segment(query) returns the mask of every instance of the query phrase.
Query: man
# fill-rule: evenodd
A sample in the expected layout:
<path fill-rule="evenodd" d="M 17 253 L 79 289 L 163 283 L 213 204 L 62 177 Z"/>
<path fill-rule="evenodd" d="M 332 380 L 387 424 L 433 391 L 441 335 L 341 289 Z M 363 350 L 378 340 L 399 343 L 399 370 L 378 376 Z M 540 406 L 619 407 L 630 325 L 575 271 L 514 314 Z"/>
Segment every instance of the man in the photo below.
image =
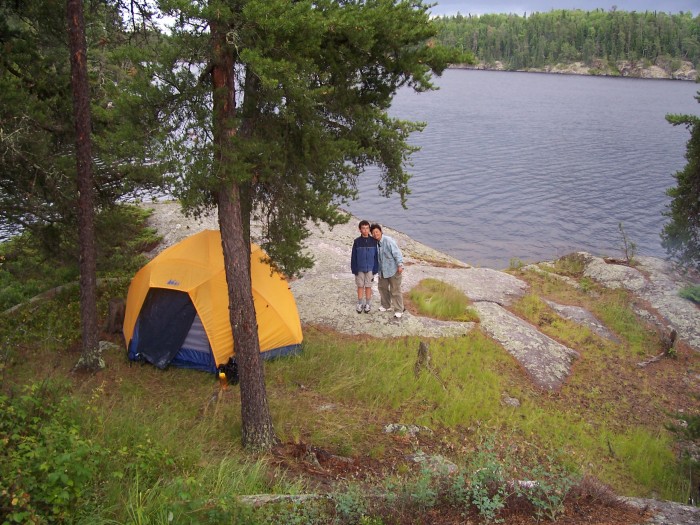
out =
<path fill-rule="evenodd" d="M 403 258 L 402 253 L 394 239 L 389 236 L 383 234 L 380 224 L 372 224 L 369 231 L 377 242 L 378 248 L 379 278 L 378 286 L 381 302 L 380 311 L 388 311 L 393 309 L 395 318 L 400 320 L 404 311 L 403 298 L 401 292 L 401 285 L 403 269 Z"/>
<path fill-rule="evenodd" d="M 364 312 L 369 313 L 371 309 L 372 287 L 373 278 L 378 272 L 377 243 L 375 239 L 370 236 L 370 223 L 363 219 L 359 224 L 360 236 L 354 240 L 351 255 L 351 270 L 354 275 L 357 288 L 357 302 L 356 311 L 358 314 Z"/>

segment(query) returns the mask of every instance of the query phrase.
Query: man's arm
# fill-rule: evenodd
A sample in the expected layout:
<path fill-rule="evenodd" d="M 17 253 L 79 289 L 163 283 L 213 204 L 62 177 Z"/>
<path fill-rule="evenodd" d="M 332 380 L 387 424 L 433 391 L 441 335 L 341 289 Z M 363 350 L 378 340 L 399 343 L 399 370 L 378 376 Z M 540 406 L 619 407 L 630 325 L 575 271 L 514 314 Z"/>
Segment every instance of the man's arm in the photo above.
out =
<path fill-rule="evenodd" d="M 357 240 L 354 240 L 352 248 L 351 257 L 351 271 L 355 276 L 358 272 L 357 251 Z"/>

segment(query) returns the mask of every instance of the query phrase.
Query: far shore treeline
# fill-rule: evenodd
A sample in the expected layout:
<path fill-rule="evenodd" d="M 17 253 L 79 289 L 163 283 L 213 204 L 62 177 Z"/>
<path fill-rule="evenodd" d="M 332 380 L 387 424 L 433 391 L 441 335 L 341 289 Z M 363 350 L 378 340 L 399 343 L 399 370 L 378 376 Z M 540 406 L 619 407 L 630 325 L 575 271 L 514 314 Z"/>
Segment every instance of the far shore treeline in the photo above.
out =
<path fill-rule="evenodd" d="M 473 54 L 478 62 L 491 63 L 502 62 L 504 68 L 512 70 L 544 67 L 561 63 L 582 62 L 591 67 L 622 60 L 640 62 L 642 67 L 657 65 L 670 70 L 677 70 L 683 61 L 691 62 L 696 70 L 700 64 L 700 16 L 695 17 L 689 12 L 674 14 L 657 11 L 635 12 L 597 9 L 593 11 L 573 10 L 554 10 L 544 13 L 461 15 L 439 17 L 434 20 L 439 28 L 437 38 L 438 43 Z"/>

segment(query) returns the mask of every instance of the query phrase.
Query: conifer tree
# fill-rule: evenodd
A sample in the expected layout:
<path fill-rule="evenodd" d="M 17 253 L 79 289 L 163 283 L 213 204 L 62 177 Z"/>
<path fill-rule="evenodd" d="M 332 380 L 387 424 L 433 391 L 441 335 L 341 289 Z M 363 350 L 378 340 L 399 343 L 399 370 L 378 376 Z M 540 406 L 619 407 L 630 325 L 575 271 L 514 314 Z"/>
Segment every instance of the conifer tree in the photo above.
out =
<path fill-rule="evenodd" d="M 218 206 L 231 308 L 230 315 L 240 376 L 244 446 L 256 449 L 268 449 L 276 440 L 268 408 L 250 285 L 250 218 L 262 220 L 262 245 L 278 268 L 291 275 L 311 266 L 313 260 L 301 250 L 308 235 L 307 221 L 322 221 L 332 226 L 348 220 L 337 207 L 355 196 L 358 180 L 365 167 L 376 164 L 382 172 L 379 191 L 385 195 L 398 194 L 404 203 L 409 191 L 406 164 L 413 149 L 407 142 L 408 135 L 423 125 L 388 117 L 387 110 L 396 91 L 404 85 L 419 91 L 431 89 L 430 72 L 441 72 L 455 56 L 430 42 L 434 34 L 427 7 L 419 1 L 370 0 L 362 1 L 215 0 L 187 2 L 161 0 L 160 7 L 175 19 L 170 60 L 161 73 L 161 85 L 174 100 L 169 150 L 179 157 L 181 169 L 175 176 L 175 190 L 189 212 L 197 213 L 210 206 Z"/>
<path fill-rule="evenodd" d="M 148 78 L 140 74 L 138 66 L 147 49 L 141 32 L 126 47 L 127 38 L 117 6 L 106 0 L 91 1 L 85 14 L 82 0 L 28 0 L 21 2 L 0 0 L 0 104 L 0 220 L 7 225 L 19 227 L 32 234 L 49 256 L 69 265 L 80 266 L 82 353 L 79 367 L 95 370 L 100 366 L 98 343 L 96 285 L 96 233 L 94 216 L 96 208 L 110 206 L 133 189 L 151 185 L 160 167 L 148 162 L 148 151 L 154 144 L 151 135 L 157 112 Z M 143 99 L 149 99 L 149 105 L 142 104 Z M 91 24 L 85 24 L 86 14 Z"/>
<path fill-rule="evenodd" d="M 101 368 L 102 362 L 98 344 L 97 311 L 96 262 L 94 216 L 94 195 L 95 191 L 93 182 L 90 101 L 87 62 L 87 48 L 82 0 L 67 0 L 66 9 L 71 71 L 71 88 L 74 112 L 76 173 L 78 193 L 77 197 L 80 276 L 80 296 L 82 339 L 82 353 L 77 367 L 91 371 L 95 371 Z"/>
<path fill-rule="evenodd" d="M 685 167 L 674 175 L 678 186 L 668 189 L 667 194 L 673 199 L 664 214 L 671 219 L 664 227 L 662 234 L 662 244 L 670 256 L 682 264 L 700 270 L 700 117 L 693 115 L 667 115 L 667 120 L 674 125 L 685 125 L 690 132 L 690 138 L 687 143 L 686 158 L 688 162 Z M 695 99 L 700 103 L 700 91 Z"/>
<path fill-rule="evenodd" d="M 0 223 L 33 233 L 52 256 L 77 259 L 77 185 L 69 52 L 66 24 L 66 0 L 26 0 L 22 2 L 0 0 L 0 119 Z M 127 33 L 117 7 L 107 0 L 85 3 L 87 57 L 92 139 L 92 161 L 96 207 L 103 208 L 144 188 L 154 188 L 160 184 L 162 167 L 154 163 L 155 131 L 160 114 L 156 92 L 144 66 L 155 51 L 145 32 Z"/>

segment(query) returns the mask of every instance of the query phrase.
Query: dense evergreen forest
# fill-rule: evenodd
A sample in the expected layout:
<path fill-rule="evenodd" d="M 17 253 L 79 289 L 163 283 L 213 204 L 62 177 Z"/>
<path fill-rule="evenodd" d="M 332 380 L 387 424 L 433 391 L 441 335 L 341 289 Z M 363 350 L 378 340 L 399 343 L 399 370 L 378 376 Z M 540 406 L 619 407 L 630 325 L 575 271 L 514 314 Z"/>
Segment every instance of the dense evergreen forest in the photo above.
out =
<path fill-rule="evenodd" d="M 685 61 L 692 62 L 696 69 L 700 64 L 700 16 L 693 18 L 691 13 L 670 14 L 658 11 L 636 12 L 598 9 L 594 11 L 572 10 L 553 10 L 546 13 L 516 14 L 492 14 L 479 16 L 459 15 L 439 18 L 435 20 L 439 27 L 438 39 L 441 43 L 473 54 L 477 61 L 486 63 L 501 62 L 507 70 L 537 68 L 562 63 L 582 62 L 594 67 L 602 61 L 609 63 L 621 60 L 642 62 L 644 67 L 654 64 L 675 70 Z"/>

